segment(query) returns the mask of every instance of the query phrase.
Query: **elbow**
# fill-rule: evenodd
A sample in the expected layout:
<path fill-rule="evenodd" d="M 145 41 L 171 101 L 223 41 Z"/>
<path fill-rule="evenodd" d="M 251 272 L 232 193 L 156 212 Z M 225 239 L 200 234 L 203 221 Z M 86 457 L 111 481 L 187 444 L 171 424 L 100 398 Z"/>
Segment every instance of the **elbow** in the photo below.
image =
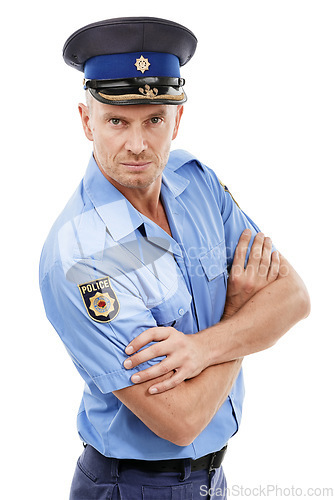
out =
<path fill-rule="evenodd" d="M 303 298 L 303 302 L 302 306 L 304 315 L 303 314 L 303 319 L 304 319 L 309 316 L 309 315 L 311 311 L 311 304 L 310 297 L 305 287 L 304 297 Z"/>
<path fill-rule="evenodd" d="M 306 287 L 303 282 L 301 283 L 298 288 L 296 292 L 296 308 L 298 312 L 299 318 L 300 320 L 304 319 L 308 317 L 311 311 L 311 303 L 309 294 Z"/>
<path fill-rule="evenodd" d="M 198 427 L 198 423 L 194 421 L 194 415 L 186 416 L 184 418 L 175 420 L 174 421 L 170 420 L 170 425 L 168 429 L 165 427 L 162 433 L 158 433 L 159 437 L 167 440 L 176 445 L 181 447 L 185 447 L 191 445 L 195 439 L 200 433 L 203 429 Z"/>
<path fill-rule="evenodd" d="M 208 424 L 211 420 L 214 414 L 205 416 L 198 412 L 188 412 L 187 416 L 179 427 L 177 434 L 175 437 L 174 444 L 185 447 L 191 445 Z"/>
<path fill-rule="evenodd" d="M 191 438 L 185 434 L 183 436 L 182 434 L 173 440 L 171 442 L 176 445 L 182 447 L 186 447 L 190 445 L 191 445 L 195 438 Z"/>
<path fill-rule="evenodd" d="M 295 323 L 305 318 L 309 315 L 311 310 L 311 306 L 310 297 L 306 287 L 303 281 L 297 273 L 290 267 L 285 275 L 282 282 L 283 286 L 282 290 L 284 294 L 282 298 L 285 296 L 286 306 L 290 311 L 292 322 Z"/>
<path fill-rule="evenodd" d="M 193 427 L 186 422 L 185 422 L 175 439 L 174 444 L 179 445 L 177 446 L 185 447 L 190 445 L 194 442 L 195 438 L 199 435 L 202 429 L 198 429 L 194 427 Z"/>
<path fill-rule="evenodd" d="M 288 329 L 292 327 L 295 324 L 309 316 L 311 310 L 311 306 L 310 297 L 304 284 L 301 280 L 299 283 L 295 283 L 290 289 L 290 293 L 287 294 L 287 307 L 290 312 L 287 316 L 287 318 L 290 318 L 289 323 L 290 323 Z"/>
<path fill-rule="evenodd" d="M 159 437 L 163 438 L 178 446 L 183 447 L 189 446 L 194 440 L 197 436 L 197 434 L 191 432 L 189 428 L 188 429 L 185 423 L 184 425 L 180 425 L 171 429 L 167 432 L 162 433 Z"/>
<path fill-rule="evenodd" d="M 280 270 L 280 275 L 278 279 L 282 281 L 282 290 L 283 294 L 282 298 L 285 302 L 288 309 L 289 308 L 295 323 L 305 318 L 310 314 L 311 308 L 311 304 L 310 297 L 304 282 L 283 256 L 281 256 L 282 267 Z"/>

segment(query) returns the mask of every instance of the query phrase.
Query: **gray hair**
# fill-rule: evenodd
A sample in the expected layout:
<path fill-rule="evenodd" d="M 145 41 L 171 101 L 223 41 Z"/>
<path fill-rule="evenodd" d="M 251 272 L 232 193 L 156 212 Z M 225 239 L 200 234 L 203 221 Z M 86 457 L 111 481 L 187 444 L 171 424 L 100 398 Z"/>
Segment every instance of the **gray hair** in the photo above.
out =
<path fill-rule="evenodd" d="M 91 112 L 92 108 L 92 99 L 93 99 L 91 94 L 88 88 L 85 91 L 86 100 L 86 104 L 90 112 Z"/>

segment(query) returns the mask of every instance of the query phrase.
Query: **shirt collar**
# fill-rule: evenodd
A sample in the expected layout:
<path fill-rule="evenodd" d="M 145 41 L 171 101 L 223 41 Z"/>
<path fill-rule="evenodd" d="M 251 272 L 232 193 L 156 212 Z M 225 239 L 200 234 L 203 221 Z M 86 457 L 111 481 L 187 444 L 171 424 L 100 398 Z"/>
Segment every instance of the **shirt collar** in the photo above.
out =
<path fill-rule="evenodd" d="M 96 210 L 106 225 L 113 238 L 117 241 L 128 235 L 145 222 L 147 222 L 147 218 L 140 214 L 118 189 L 105 178 L 98 166 L 92 154 L 84 178 L 83 182 L 85 190 Z M 166 166 L 162 176 L 162 181 L 164 185 L 170 192 L 175 199 L 178 196 L 185 190 L 190 181 L 175 172 L 177 166 L 173 160 L 172 153 L 170 159 Z M 122 217 L 118 216 L 122 212 Z"/>
<path fill-rule="evenodd" d="M 163 184 L 167 187 L 175 198 L 181 194 L 185 190 L 188 185 L 190 181 L 175 172 L 180 166 L 184 163 L 180 157 L 182 152 L 178 151 L 170 153 L 169 160 L 165 168 L 162 176 L 162 180 Z M 186 159 L 189 161 L 189 158 Z"/>
<path fill-rule="evenodd" d="M 88 196 L 93 204 L 96 210 L 106 225 L 113 238 L 117 241 L 128 235 L 140 226 L 144 221 L 142 216 L 122 194 L 117 188 L 106 179 L 100 170 L 92 154 L 84 177 L 83 184 Z M 120 217 L 119 213 L 122 213 L 122 217 Z"/>

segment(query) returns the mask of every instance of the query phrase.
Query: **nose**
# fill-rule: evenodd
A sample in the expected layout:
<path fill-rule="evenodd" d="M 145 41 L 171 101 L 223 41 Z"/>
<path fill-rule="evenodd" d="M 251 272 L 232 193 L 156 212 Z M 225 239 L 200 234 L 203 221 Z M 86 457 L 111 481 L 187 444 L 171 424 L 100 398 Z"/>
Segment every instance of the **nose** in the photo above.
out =
<path fill-rule="evenodd" d="M 131 152 L 136 155 L 140 155 L 139 154 L 147 149 L 147 146 L 145 138 L 143 132 L 140 127 L 131 127 L 128 131 L 128 133 L 125 145 L 125 149 L 130 152 Z"/>

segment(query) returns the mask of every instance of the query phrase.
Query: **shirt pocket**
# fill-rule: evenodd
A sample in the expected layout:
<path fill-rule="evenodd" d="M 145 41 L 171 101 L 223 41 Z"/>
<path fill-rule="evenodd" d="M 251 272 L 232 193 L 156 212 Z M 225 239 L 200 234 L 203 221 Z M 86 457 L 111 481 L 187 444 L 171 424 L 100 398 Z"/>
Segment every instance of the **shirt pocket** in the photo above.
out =
<path fill-rule="evenodd" d="M 227 276 L 227 271 L 226 248 L 225 241 L 223 241 L 211 249 L 206 253 L 203 256 L 199 257 L 200 262 L 208 281 L 210 282 L 221 275 Z"/>
<path fill-rule="evenodd" d="M 151 309 L 151 313 L 156 321 L 158 326 L 172 326 L 176 328 L 178 323 L 188 312 L 190 310 L 192 298 L 183 280 L 179 277 L 175 285 L 162 302 Z"/>
<path fill-rule="evenodd" d="M 182 325 L 185 319 L 185 323 L 189 322 L 189 315 L 191 315 L 191 304 L 192 298 L 184 282 L 179 278 L 172 289 L 161 303 L 151 308 L 150 310 L 156 322 L 158 327 L 173 327 L 178 330 L 183 331 Z M 148 364 L 154 364 L 164 359 L 164 355 L 163 357 L 158 357 L 148 361 Z"/>
<path fill-rule="evenodd" d="M 220 320 L 224 310 L 228 275 L 227 270 L 226 247 L 225 240 L 216 245 L 204 254 L 198 258 L 206 279 L 206 286 L 209 291 L 212 308 L 212 322 L 215 323 Z"/>

